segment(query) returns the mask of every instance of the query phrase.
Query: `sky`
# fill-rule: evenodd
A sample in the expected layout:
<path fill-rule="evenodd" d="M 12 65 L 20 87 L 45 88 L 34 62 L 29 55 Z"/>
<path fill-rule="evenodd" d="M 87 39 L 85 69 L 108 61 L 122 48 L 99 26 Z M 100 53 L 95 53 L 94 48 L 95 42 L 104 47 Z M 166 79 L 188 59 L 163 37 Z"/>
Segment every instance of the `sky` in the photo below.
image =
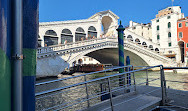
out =
<path fill-rule="evenodd" d="M 148 23 L 152 22 L 150 20 L 155 18 L 155 16 L 158 12 L 158 11 L 170 6 L 172 6 L 172 0 L 39 0 L 39 22 L 61 21 L 72 20 L 86 19 L 98 12 L 108 10 L 110 10 L 121 18 L 118 20 L 121 20 L 123 25 L 128 25 L 130 20 L 140 23 Z M 188 16 L 188 0 L 174 0 L 174 6 L 181 6 L 182 8 L 182 12 L 186 15 L 184 16 Z"/>

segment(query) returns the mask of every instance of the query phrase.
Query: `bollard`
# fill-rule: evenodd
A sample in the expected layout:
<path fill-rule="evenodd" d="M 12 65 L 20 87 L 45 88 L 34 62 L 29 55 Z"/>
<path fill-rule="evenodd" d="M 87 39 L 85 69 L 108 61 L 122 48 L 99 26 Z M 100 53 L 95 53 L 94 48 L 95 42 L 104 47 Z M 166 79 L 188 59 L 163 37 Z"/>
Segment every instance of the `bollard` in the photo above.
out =
<path fill-rule="evenodd" d="M 39 0 L 24 0 L 23 3 L 23 53 L 25 57 L 23 61 L 23 110 L 26 111 L 35 111 L 35 88 L 36 70 L 36 59 L 37 47 L 38 31 L 39 23 L 38 18 L 38 14 Z"/>
<path fill-rule="evenodd" d="M 118 32 L 118 41 L 119 55 L 119 66 L 124 66 L 124 32 L 125 28 L 121 25 L 121 21 L 120 20 L 120 24 L 117 30 Z M 124 86 L 125 84 L 125 82 L 123 78 L 125 77 L 123 76 L 119 76 L 119 86 Z M 119 73 L 123 73 L 124 72 L 124 68 L 120 68 L 119 71 Z"/>
<path fill-rule="evenodd" d="M 9 17 L 10 10 L 8 9 L 10 8 L 8 4 L 11 2 L 8 0 L 0 0 L 0 111 L 11 111 L 11 40 L 9 24 L 10 24 Z"/>

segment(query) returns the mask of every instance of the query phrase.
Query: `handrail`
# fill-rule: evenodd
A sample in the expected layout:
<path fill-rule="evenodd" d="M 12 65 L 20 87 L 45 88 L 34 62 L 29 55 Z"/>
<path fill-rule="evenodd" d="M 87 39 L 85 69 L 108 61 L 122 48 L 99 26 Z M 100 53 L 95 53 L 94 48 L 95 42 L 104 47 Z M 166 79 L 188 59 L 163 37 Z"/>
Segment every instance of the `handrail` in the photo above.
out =
<path fill-rule="evenodd" d="M 93 72 L 84 74 L 71 77 L 59 79 L 58 80 L 54 80 L 45 82 L 34 84 L 37 86 L 38 86 L 51 83 L 57 82 L 70 79 L 79 77 L 84 76 L 85 76 L 98 73 L 109 71 L 116 69 L 130 67 L 132 67 L 132 65 L 129 65 L 125 66 L 117 67 L 113 68 L 100 71 Z"/>
<path fill-rule="evenodd" d="M 158 66 L 153 66 L 141 69 L 139 69 L 127 72 L 119 73 L 114 75 L 110 75 L 108 76 L 102 77 L 95 79 L 94 79 L 87 81 L 75 84 L 71 85 L 58 88 L 46 91 L 40 92 L 35 94 L 36 97 L 39 96 L 46 94 L 55 92 L 60 91 L 64 89 L 69 89 L 67 88 L 75 87 L 81 85 L 87 84 L 93 82 L 106 79 L 111 78 L 116 76 L 120 76 L 125 74 L 134 73 L 135 72 L 144 70 L 153 68 L 157 67 L 161 67 L 163 65 L 156 65 Z"/>

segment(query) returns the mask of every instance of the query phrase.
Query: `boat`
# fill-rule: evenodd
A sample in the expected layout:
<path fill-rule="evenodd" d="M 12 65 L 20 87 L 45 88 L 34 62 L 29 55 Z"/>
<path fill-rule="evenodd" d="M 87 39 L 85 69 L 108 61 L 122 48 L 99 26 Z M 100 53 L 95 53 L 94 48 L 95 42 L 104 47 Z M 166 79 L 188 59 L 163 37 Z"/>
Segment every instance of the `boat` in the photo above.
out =
<path fill-rule="evenodd" d="M 91 72 L 100 71 L 104 69 L 104 65 L 102 64 L 82 64 L 80 65 L 76 65 L 74 68 L 75 72 Z"/>

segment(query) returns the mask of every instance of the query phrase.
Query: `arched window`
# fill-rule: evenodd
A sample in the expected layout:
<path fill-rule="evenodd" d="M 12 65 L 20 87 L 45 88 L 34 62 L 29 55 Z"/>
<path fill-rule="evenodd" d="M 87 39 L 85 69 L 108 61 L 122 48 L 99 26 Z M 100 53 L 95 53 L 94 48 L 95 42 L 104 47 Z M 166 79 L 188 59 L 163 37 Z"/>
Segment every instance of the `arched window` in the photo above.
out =
<path fill-rule="evenodd" d="M 53 30 L 50 30 L 46 31 L 44 38 L 45 47 L 46 46 L 57 45 L 58 44 L 58 40 L 57 33 Z"/>
<path fill-rule="evenodd" d="M 50 30 L 46 31 L 45 35 L 57 36 L 57 33 L 53 30 Z"/>
<path fill-rule="evenodd" d="M 168 37 L 171 37 L 171 32 L 169 32 L 168 35 Z"/>
<path fill-rule="evenodd" d="M 181 28 L 182 27 L 182 23 L 179 23 L 178 26 L 179 27 Z"/>
<path fill-rule="evenodd" d="M 159 30 L 159 24 L 157 27 L 157 30 Z"/>
<path fill-rule="evenodd" d="M 84 29 L 80 27 L 76 29 L 75 36 L 75 41 L 82 41 L 86 39 L 86 35 L 84 30 L 82 30 Z"/>
<path fill-rule="evenodd" d="M 157 35 L 157 40 L 161 39 L 160 38 L 160 35 Z"/>
<path fill-rule="evenodd" d="M 171 28 L 171 24 L 172 23 L 168 22 L 168 28 Z"/>
<path fill-rule="evenodd" d="M 61 44 L 64 44 L 73 42 L 73 37 L 72 32 L 68 29 L 63 29 L 61 35 Z"/>
<path fill-rule="evenodd" d="M 97 32 L 95 27 L 91 26 L 88 28 L 88 39 L 97 38 Z"/>

